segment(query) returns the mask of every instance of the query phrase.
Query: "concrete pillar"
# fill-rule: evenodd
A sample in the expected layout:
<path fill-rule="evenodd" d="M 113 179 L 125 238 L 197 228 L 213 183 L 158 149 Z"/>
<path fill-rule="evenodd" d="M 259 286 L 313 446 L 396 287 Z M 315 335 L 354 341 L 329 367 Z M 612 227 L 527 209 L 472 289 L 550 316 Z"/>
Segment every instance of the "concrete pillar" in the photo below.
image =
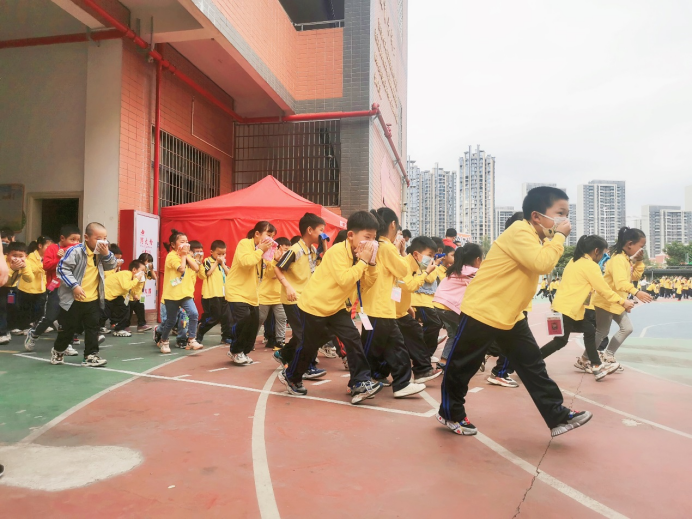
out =
<path fill-rule="evenodd" d="M 99 46 L 89 45 L 87 61 L 87 79 L 86 100 L 83 227 L 93 221 L 101 222 L 106 227 L 113 242 L 118 232 L 120 136 L 121 110 L 122 41 L 118 40 L 101 41 Z"/>

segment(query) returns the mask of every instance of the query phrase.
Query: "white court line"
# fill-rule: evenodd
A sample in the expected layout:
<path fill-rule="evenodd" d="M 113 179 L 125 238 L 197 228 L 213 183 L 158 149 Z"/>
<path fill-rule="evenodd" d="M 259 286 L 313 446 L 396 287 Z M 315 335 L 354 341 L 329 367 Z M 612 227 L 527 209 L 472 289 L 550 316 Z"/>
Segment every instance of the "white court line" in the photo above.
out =
<path fill-rule="evenodd" d="M 214 372 L 226 370 L 230 369 L 227 367 L 221 367 L 223 368 L 220 368 L 208 370 L 208 372 Z"/>
<path fill-rule="evenodd" d="M 666 323 L 654 324 L 643 328 L 639 336 L 640 338 L 644 338 L 646 335 L 647 330 L 653 327 L 660 326 L 677 324 L 686 323 L 692 323 L 689 321 L 681 321 L 677 322 Z M 657 339 L 662 339 L 660 338 L 654 338 Z"/>
<path fill-rule="evenodd" d="M 129 343 L 129 345 L 139 345 L 147 343 L 148 342 L 139 342 L 135 343 Z"/>
<path fill-rule="evenodd" d="M 693 438 L 693 435 L 643 418 L 611 407 L 597 402 L 561 388 L 560 390 L 564 393 L 568 395 L 584 401 L 604 409 L 615 413 L 655 427 L 690 439 Z"/>
<path fill-rule="evenodd" d="M 312 386 L 318 386 L 327 383 L 331 382 L 331 380 L 324 380 L 314 383 L 312 383 Z"/>
<path fill-rule="evenodd" d="M 253 418 L 251 441 L 252 449 L 253 470 L 257 499 L 261 518 L 266 519 L 271 518 L 276 519 L 280 518 L 272 483 L 267 457 L 265 441 L 265 423 L 266 407 L 270 391 L 277 375 L 279 369 L 273 371 L 263 387 L 264 392 L 259 395 Z"/>
<path fill-rule="evenodd" d="M 476 393 L 484 389 L 483 387 L 475 387 L 473 388 L 468 390 L 468 393 Z"/>
<path fill-rule="evenodd" d="M 145 359 L 141 357 L 137 357 L 139 358 L 132 358 L 120 360 L 124 362 L 130 361 L 139 360 Z"/>
<path fill-rule="evenodd" d="M 184 375 L 174 376 L 173 379 L 180 379 L 190 377 L 190 375 L 188 374 L 182 374 Z"/>
<path fill-rule="evenodd" d="M 344 378 L 348 378 L 352 376 L 349 374 L 345 374 L 340 377 Z"/>
<path fill-rule="evenodd" d="M 607 518 L 614 518 L 618 519 L 629 518 L 597 501 L 586 495 L 539 469 L 535 466 L 514 454 L 482 433 L 479 432 L 473 437 L 499 455 L 525 471 L 561 493 Z M 433 399 L 436 409 L 439 407 L 439 403 Z"/>

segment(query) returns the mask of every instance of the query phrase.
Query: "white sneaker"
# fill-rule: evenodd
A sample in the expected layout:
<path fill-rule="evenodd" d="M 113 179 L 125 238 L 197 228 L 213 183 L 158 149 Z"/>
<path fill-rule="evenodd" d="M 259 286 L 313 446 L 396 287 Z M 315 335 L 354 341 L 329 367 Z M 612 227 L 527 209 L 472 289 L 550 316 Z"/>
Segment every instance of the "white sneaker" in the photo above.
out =
<path fill-rule="evenodd" d="M 68 346 L 66 350 L 64 351 L 64 355 L 71 356 L 76 356 L 78 355 L 78 351 L 73 348 L 72 346 Z"/>
<path fill-rule="evenodd" d="M 64 352 L 57 352 L 53 347 L 51 350 L 51 357 L 50 361 L 51 365 L 64 364 L 63 358 L 64 354 Z"/>
<path fill-rule="evenodd" d="M 162 354 L 166 354 L 171 352 L 170 348 L 169 341 L 160 341 L 158 345 Z"/>
<path fill-rule="evenodd" d="M 85 358 L 82 362 L 82 366 L 96 367 L 100 367 L 106 365 L 107 363 L 106 359 L 101 358 L 96 354 L 91 354 Z"/>
<path fill-rule="evenodd" d="M 127 330 L 120 330 L 118 331 L 114 331 L 113 333 L 113 337 L 130 337 L 133 335 Z"/>
<path fill-rule="evenodd" d="M 107 334 L 112 332 L 110 328 L 105 327 L 101 327 L 99 330 L 99 333 L 102 334 Z"/>
<path fill-rule="evenodd" d="M 0 345 L 5 345 L 10 343 L 11 338 L 11 334 L 8 334 L 0 336 Z M 27 348 L 28 351 L 32 351 L 33 349 L 33 344 L 31 350 Z"/>
<path fill-rule="evenodd" d="M 49 326 L 49 327 L 46 328 L 45 332 L 48 333 L 53 332 L 54 330 L 54 328 Z"/>
<path fill-rule="evenodd" d="M 440 362 L 440 359 L 438 357 L 432 356 L 431 357 L 431 364 Z"/>
<path fill-rule="evenodd" d="M 252 364 L 254 363 L 253 359 L 248 356 L 244 354 L 246 362 L 246 364 Z"/>
<path fill-rule="evenodd" d="M 329 346 L 325 345 L 323 345 L 323 346 L 319 348 L 319 353 L 321 353 L 324 357 L 329 358 L 334 358 L 338 357 L 335 349 Z"/>
<path fill-rule="evenodd" d="M 23 335 L 23 331 L 19 329 L 13 329 L 9 332 L 14 336 Z"/>
<path fill-rule="evenodd" d="M 247 364 L 246 360 L 247 358 L 244 353 L 232 354 L 233 353 L 229 352 L 226 354 L 232 359 L 233 363 L 239 365 L 245 365 Z"/>
<path fill-rule="evenodd" d="M 601 355 L 602 360 L 606 363 L 614 364 L 618 365 L 617 371 L 619 372 L 623 372 L 624 368 L 620 363 L 619 364 L 615 358 L 615 354 L 608 350 L 604 350 L 602 356 Z"/>
<path fill-rule="evenodd" d="M 203 348 L 203 345 L 200 343 L 194 338 L 189 338 L 187 342 L 186 349 L 187 350 L 199 350 Z"/>
<path fill-rule="evenodd" d="M 582 357 L 578 357 L 575 363 L 574 362 L 574 367 L 583 372 L 590 373 L 592 373 L 592 368 L 591 363 L 587 360 L 583 359 Z"/>
<path fill-rule="evenodd" d="M 422 383 L 410 383 L 409 385 L 402 389 L 394 392 L 393 394 L 395 398 L 401 398 L 416 394 L 421 392 L 426 389 L 426 385 Z"/>
<path fill-rule="evenodd" d="M 621 364 L 617 363 L 610 363 L 604 362 L 599 366 L 593 367 L 592 372 L 594 375 L 596 380 L 599 381 L 608 375 L 618 370 Z"/>

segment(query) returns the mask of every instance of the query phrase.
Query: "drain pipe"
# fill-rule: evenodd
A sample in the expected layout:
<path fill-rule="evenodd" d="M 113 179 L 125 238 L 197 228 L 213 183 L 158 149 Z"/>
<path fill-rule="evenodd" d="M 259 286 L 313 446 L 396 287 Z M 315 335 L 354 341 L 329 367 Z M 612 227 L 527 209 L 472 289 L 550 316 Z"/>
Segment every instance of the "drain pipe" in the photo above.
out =
<path fill-rule="evenodd" d="M 152 214 L 159 215 L 159 196 L 160 174 L 160 133 L 161 113 L 160 109 L 161 93 L 161 84 L 163 68 L 161 62 L 158 62 L 156 72 L 155 95 L 155 111 L 154 160 L 152 206 Z"/>

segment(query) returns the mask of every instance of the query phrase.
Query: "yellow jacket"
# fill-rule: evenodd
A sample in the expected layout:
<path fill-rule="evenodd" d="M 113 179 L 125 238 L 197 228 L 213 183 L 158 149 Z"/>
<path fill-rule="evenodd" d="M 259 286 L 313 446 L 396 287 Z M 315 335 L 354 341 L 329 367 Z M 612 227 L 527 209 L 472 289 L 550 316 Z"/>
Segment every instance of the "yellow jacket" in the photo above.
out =
<path fill-rule="evenodd" d="M 15 271 L 9 266 L 9 262 L 7 262 L 7 256 L 5 255 L 7 265 L 9 270 L 8 279 L 4 286 L 9 288 L 13 287 L 17 287 L 20 279 L 26 283 L 30 284 L 34 281 L 34 276 L 27 262 L 25 267 L 21 270 Z"/>
<path fill-rule="evenodd" d="M 526 309 L 536 291 L 537 282 L 540 275 L 545 275 L 552 271 L 564 250 L 565 237 L 561 234 L 556 234 L 552 240 L 542 243 L 534 227 L 526 219 L 514 223 L 495 241 L 475 277 L 466 290 L 461 309 L 463 313 L 492 327 L 503 330 L 511 330 L 515 323 L 525 318 L 522 311 Z"/>
<path fill-rule="evenodd" d="M 426 272 L 422 271 L 417 261 L 416 261 L 411 254 L 405 258 L 408 268 L 406 276 L 401 281 L 398 285 L 402 291 L 402 296 L 400 302 L 396 304 L 396 318 L 400 318 L 406 315 L 409 309 L 412 305 L 412 294 L 424 284 L 428 276 Z"/>
<path fill-rule="evenodd" d="M 354 258 L 350 243 L 346 241 L 335 245 L 327 250 L 323 257 L 322 261 L 306 285 L 298 303 L 299 308 L 305 312 L 320 317 L 326 317 L 334 315 L 339 311 L 346 308 L 346 300 L 352 298 L 356 290 L 356 285 L 367 270 L 375 272 L 376 267 L 369 266 L 365 261 L 357 261 L 354 265 Z"/>
<path fill-rule="evenodd" d="M 380 237 L 379 246 L 376 258 L 376 268 L 367 272 L 362 283 L 361 289 L 363 300 L 363 307 L 366 314 L 370 317 L 393 319 L 397 318 L 396 303 L 392 298 L 393 288 L 398 287 L 397 280 L 405 279 L 409 270 L 408 262 L 400 254 L 396 247 L 385 237 Z"/>
<path fill-rule="evenodd" d="M 623 252 L 613 256 L 605 263 L 604 280 L 611 289 L 624 299 L 630 294 L 635 295 L 640 290 L 634 286 L 632 282 L 640 279 L 644 271 L 644 262 L 638 262 L 632 265 L 630 259 L 627 254 Z M 626 311 L 617 303 L 611 302 L 606 299 L 598 293 L 596 293 L 593 300 L 594 306 L 615 314 L 619 315 Z"/>
<path fill-rule="evenodd" d="M 132 271 L 127 270 L 125 271 L 120 271 L 108 277 L 105 283 L 105 299 L 111 301 L 119 297 L 125 297 L 133 289 L 141 283 L 133 276 Z"/>
<path fill-rule="evenodd" d="M 227 301 L 232 302 L 242 302 L 254 306 L 259 306 L 258 288 L 258 284 L 265 275 L 262 257 L 263 251 L 255 246 L 253 238 L 241 240 L 236 249 L 230 270 L 226 278 L 225 296 Z"/>
<path fill-rule="evenodd" d="M 414 292 L 411 296 L 411 306 L 416 307 L 432 308 L 434 307 L 433 303 L 434 293 L 428 294 L 420 292 Z M 443 279 L 446 275 L 447 269 L 442 265 L 440 265 L 430 273 L 426 275 L 424 281 L 429 284 L 433 283 L 437 279 Z"/>
<path fill-rule="evenodd" d="M 553 310 L 570 317 L 574 320 L 579 321 L 584 319 L 585 308 L 590 302 L 590 294 L 594 291 L 608 301 L 612 303 L 622 305 L 626 300 L 614 292 L 605 282 L 598 264 L 587 255 L 576 262 L 572 259 L 567 265 L 563 273 L 563 278 L 552 305 Z"/>
<path fill-rule="evenodd" d="M 277 263 L 273 260 L 272 262 L 265 262 L 265 273 L 258 289 L 258 300 L 260 305 L 277 305 L 281 304 L 281 284 L 278 279 L 277 280 L 274 268 Z"/>
<path fill-rule="evenodd" d="M 32 272 L 33 276 L 31 282 L 24 281 L 23 277 L 19 279 L 18 289 L 24 293 L 33 294 L 43 294 L 46 290 L 46 279 L 45 272 L 43 268 L 42 259 L 38 251 L 34 251 L 26 257 L 26 268 Z"/>

